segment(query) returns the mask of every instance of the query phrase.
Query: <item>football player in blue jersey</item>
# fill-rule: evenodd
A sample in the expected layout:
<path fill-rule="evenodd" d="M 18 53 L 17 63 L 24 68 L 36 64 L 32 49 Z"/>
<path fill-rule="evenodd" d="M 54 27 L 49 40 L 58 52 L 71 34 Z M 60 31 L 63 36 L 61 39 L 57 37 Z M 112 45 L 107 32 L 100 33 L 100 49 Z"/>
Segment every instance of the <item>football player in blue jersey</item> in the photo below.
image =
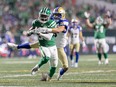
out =
<path fill-rule="evenodd" d="M 78 18 L 74 18 L 76 19 L 72 19 L 71 22 L 71 26 L 70 26 L 68 31 L 68 35 L 70 38 L 70 48 L 71 54 L 70 52 L 71 66 L 74 67 L 78 67 L 79 54 L 80 46 L 80 38 L 82 41 L 82 46 L 85 47 L 86 46 L 82 32 L 82 28 L 79 24 L 80 22 Z M 76 60 L 75 58 L 75 64 L 74 62 L 73 55 L 75 49 Z"/>

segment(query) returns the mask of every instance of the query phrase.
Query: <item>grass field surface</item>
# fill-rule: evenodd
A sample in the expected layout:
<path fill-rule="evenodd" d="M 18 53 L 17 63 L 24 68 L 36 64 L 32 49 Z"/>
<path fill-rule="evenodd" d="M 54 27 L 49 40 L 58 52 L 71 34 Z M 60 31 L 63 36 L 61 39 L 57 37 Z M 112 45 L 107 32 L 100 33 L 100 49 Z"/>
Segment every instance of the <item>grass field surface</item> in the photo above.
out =
<path fill-rule="evenodd" d="M 6 59 L 0 58 L 0 86 L 18 86 L 37 87 L 116 87 L 116 55 L 113 54 L 112 56 L 110 53 L 109 58 L 109 65 L 101 64 L 103 65 L 98 65 L 98 61 L 96 57 L 96 55 L 80 55 L 79 63 L 79 67 L 77 68 L 72 68 L 70 67 L 68 71 L 66 73 L 59 82 L 56 79 L 58 72 L 59 67 L 61 67 L 60 61 L 59 63 L 56 74 L 54 76 L 52 80 L 53 81 L 48 82 L 44 82 L 40 81 L 41 77 L 41 73 L 44 72 L 48 72 L 49 70 L 49 65 L 48 63 L 42 67 L 41 68 L 41 69 L 37 74 L 32 76 L 30 73 L 32 68 L 33 68 L 40 58 L 35 59 L 19 58 L 14 58 Z M 103 60 L 104 62 L 104 59 Z"/>

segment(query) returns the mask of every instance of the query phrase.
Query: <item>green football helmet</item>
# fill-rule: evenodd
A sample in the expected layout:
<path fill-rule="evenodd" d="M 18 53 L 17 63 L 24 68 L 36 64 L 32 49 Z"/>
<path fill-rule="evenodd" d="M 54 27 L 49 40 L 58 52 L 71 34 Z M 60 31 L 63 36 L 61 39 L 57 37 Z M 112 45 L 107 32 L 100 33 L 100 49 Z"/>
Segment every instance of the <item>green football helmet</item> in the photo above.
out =
<path fill-rule="evenodd" d="M 45 7 L 41 9 L 39 13 L 39 17 L 38 18 L 41 23 L 46 23 L 49 19 L 51 14 L 51 10 L 47 7 Z"/>
<path fill-rule="evenodd" d="M 97 25 L 98 24 L 100 25 L 103 24 L 104 21 L 102 17 L 100 16 L 98 16 L 95 21 Z"/>

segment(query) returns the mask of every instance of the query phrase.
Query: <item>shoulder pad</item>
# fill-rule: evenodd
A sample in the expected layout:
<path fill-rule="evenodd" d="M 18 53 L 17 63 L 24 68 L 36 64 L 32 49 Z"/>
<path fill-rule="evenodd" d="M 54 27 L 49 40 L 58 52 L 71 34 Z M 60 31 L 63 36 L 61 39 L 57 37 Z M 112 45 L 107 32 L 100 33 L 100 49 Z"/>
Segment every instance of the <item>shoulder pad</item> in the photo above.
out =
<path fill-rule="evenodd" d="M 81 32 L 82 28 L 79 24 L 77 27 Z"/>

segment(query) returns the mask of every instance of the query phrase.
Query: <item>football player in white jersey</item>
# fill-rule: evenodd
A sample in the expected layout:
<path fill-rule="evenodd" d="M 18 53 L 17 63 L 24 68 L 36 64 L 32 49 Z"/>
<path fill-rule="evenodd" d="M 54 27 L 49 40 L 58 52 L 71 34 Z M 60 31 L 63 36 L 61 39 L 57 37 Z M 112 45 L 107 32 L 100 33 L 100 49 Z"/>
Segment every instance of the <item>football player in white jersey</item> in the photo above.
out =
<path fill-rule="evenodd" d="M 86 46 L 82 32 L 82 28 L 79 24 L 80 22 L 78 18 L 73 19 L 71 21 L 71 25 L 69 29 L 68 36 L 70 36 L 70 50 L 71 54 L 70 52 L 71 66 L 74 67 L 78 67 L 79 54 L 80 44 L 80 38 L 82 41 L 82 46 L 85 47 Z M 75 52 L 76 58 L 74 63 L 73 55 L 75 49 Z"/>
<path fill-rule="evenodd" d="M 49 33 L 56 33 L 56 44 L 58 52 L 58 56 L 61 62 L 62 66 L 63 67 L 59 69 L 59 73 L 57 79 L 58 81 L 62 75 L 68 70 L 68 60 L 65 52 L 64 49 L 65 45 L 66 47 L 67 39 L 67 31 L 69 23 L 67 19 L 65 17 L 65 10 L 61 7 L 56 7 L 53 11 L 53 13 L 51 17 L 55 22 L 56 20 L 57 26 L 57 28 L 50 29 L 44 28 L 40 28 L 39 27 L 38 32 L 42 32 L 46 33 L 44 32 Z"/>

